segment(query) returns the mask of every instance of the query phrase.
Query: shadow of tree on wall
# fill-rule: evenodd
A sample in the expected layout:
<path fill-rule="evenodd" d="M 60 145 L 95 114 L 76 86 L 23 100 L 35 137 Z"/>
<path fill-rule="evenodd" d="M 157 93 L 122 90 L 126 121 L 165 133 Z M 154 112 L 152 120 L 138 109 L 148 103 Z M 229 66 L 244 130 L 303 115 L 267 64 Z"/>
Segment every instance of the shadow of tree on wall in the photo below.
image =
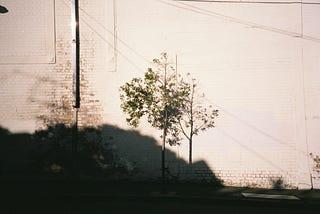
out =
<path fill-rule="evenodd" d="M 131 181 L 151 180 L 158 181 L 161 177 L 161 146 L 159 146 L 154 138 L 143 135 L 137 131 L 133 130 L 125 130 L 115 126 L 105 124 L 98 128 L 87 128 L 81 129 L 78 134 L 77 171 L 79 176 L 89 178 L 99 178 L 104 179 L 117 180 L 121 179 Z M 37 131 L 32 134 L 22 133 L 12 133 L 6 129 L 0 127 L 0 177 L 13 176 L 23 177 L 34 176 L 52 176 L 64 178 L 71 176 L 72 172 L 71 146 L 72 142 L 72 128 L 66 126 L 62 124 L 57 124 L 52 126 L 48 126 L 47 129 Z M 173 152 L 166 150 L 166 177 L 168 181 L 177 182 L 209 182 L 220 186 L 222 183 L 214 174 L 204 161 L 200 161 L 196 162 L 191 166 L 185 161 L 181 159 Z"/>

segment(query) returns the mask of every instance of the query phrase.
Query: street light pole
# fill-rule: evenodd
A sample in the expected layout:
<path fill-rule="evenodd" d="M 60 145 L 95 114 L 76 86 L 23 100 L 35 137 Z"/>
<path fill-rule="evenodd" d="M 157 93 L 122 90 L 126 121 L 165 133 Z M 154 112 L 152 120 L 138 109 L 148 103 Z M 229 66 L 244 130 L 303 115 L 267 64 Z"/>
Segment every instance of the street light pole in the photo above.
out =
<path fill-rule="evenodd" d="M 75 112 L 72 135 L 72 173 L 74 177 L 77 173 L 77 158 L 78 136 L 78 112 L 80 108 L 80 51 L 79 16 L 79 1 L 77 0 L 72 0 L 72 9 L 71 7 L 72 13 L 71 11 L 72 17 L 72 59 L 73 81 L 73 94 L 74 98 L 73 105 Z"/>
<path fill-rule="evenodd" d="M 80 45 L 79 24 L 79 1 L 77 0 L 72 0 L 74 8 L 73 6 L 72 11 L 73 11 L 72 15 L 73 17 L 72 24 L 72 42 L 73 62 L 73 83 L 74 103 L 74 108 L 78 109 L 79 107 L 80 109 Z"/>

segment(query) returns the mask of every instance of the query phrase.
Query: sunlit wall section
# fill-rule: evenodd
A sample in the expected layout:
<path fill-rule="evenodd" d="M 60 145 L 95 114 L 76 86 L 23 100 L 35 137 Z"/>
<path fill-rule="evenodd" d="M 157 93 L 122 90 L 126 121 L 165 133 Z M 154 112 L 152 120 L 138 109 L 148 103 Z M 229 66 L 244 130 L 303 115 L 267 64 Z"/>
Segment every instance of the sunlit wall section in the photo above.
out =
<path fill-rule="evenodd" d="M 0 75 L 2 83 L 0 86 L 0 98 L 1 102 L 0 109 L 0 126 L 14 132 L 31 132 L 45 125 L 49 116 L 48 114 L 50 106 L 69 97 L 61 98 L 61 94 L 68 94 L 61 85 L 68 84 L 69 80 L 65 79 L 65 74 L 70 71 L 68 58 L 70 57 L 69 41 L 70 25 L 70 8 L 62 6 L 60 1 L 41 1 L 34 0 L 30 1 L 1 1 L 1 5 L 7 8 L 8 12 L 0 15 L 0 23 L 2 29 L 0 35 Z M 55 7 L 60 7 L 57 11 Z"/>
<path fill-rule="evenodd" d="M 117 74 L 107 74 L 114 78 L 110 85 L 109 91 L 117 94 L 115 86 L 119 86 L 134 76 L 141 76 L 149 65 L 150 60 L 165 50 L 172 58 L 172 63 L 175 64 L 175 54 L 178 59 L 178 72 L 182 74 L 190 73 L 198 80 L 199 92 L 206 95 L 208 105 L 212 104 L 221 111 L 215 128 L 200 135 L 194 139 L 194 161 L 204 161 L 227 185 L 256 186 L 269 187 L 280 180 L 285 187 L 310 187 L 310 177 L 308 159 L 305 121 L 303 57 L 304 41 L 311 38 L 302 39 L 303 21 L 301 4 L 244 4 L 162 1 L 117 1 L 118 69 Z M 118 108 L 120 102 L 106 97 L 111 94 L 105 94 L 105 100 L 110 100 L 105 105 L 105 118 L 125 126 L 121 119 L 125 117 Z M 184 144 L 179 147 L 168 147 L 184 160 L 188 160 L 188 145 Z M 145 125 L 140 130 L 159 139 L 157 135 Z M 178 164 L 172 167 L 180 168 Z"/>
<path fill-rule="evenodd" d="M 308 38 L 303 41 L 303 69 L 305 76 L 305 86 L 306 108 L 307 139 L 308 150 L 310 171 L 314 187 L 319 188 L 320 186 L 320 171 L 319 167 L 320 159 L 319 129 L 320 125 L 319 120 L 319 104 L 320 100 L 319 93 L 319 83 L 320 78 L 319 74 L 320 68 L 320 29 L 319 25 L 317 21 L 320 17 L 320 5 L 303 5 L 304 37 Z M 315 2 L 320 2 L 318 1 L 312 1 Z"/>

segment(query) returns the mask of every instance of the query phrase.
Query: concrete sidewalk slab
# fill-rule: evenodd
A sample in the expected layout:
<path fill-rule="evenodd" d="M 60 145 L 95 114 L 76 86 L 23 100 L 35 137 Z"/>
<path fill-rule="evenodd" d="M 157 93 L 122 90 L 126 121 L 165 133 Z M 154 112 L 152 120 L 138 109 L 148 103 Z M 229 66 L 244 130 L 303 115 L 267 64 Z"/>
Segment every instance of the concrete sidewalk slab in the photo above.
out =
<path fill-rule="evenodd" d="M 248 193 L 241 193 L 244 197 L 251 198 L 269 199 L 288 200 L 300 200 L 299 198 L 293 195 L 286 195 L 270 194 Z"/>

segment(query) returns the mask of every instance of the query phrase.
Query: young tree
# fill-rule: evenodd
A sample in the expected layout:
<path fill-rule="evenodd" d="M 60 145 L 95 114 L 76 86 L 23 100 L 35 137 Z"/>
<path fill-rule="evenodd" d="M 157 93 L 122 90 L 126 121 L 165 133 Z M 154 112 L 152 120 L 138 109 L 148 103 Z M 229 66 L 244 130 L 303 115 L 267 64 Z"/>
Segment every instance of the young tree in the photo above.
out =
<path fill-rule="evenodd" d="M 193 77 L 188 85 L 188 91 L 189 91 L 188 95 L 184 101 L 184 105 L 182 106 L 184 114 L 181 117 L 178 124 L 179 125 L 178 129 L 187 139 L 189 143 L 189 164 L 192 165 L 192 152 L 193 136 L 198 135 L 200 131 L 204 131 L 210 128 L 213 128 L 215 124 L 214 121 L 218 114 L 218 110 L 214 109 L 212 105 L 205 107 L 202 106 L 199 99 L 204 98 L 204 94 L 200 97 L 196 95 L 195 91 L 196 87 L 195 79 Z"/>
<path fill-rule="evenodd" d="M 162 179 L 165 180 L 165 147 L 166 143 L 172 145 L 180 139 L 179 134 L 179 130 L 176 125 L 182 117 L 182 112 L 185 108 L 185 98 L 190 96 L 189 95 L 190 88 L 176 72 L 173 66 L 172 67 L 168 61 L 167 53 L 162 53 L 161 57 L 153 60 L 153 68 L 148 68 L 148 69 L 143 78 L 134 78 L 129 82 L 120 87 L 120 98 L 122 102 L 121 107 L 124 112 L 129 116 L 126 119 L 129 125 L 137 127 L 141 118 L 145 115 L 149 123 L 154 127 L 162 131 Z"/>

